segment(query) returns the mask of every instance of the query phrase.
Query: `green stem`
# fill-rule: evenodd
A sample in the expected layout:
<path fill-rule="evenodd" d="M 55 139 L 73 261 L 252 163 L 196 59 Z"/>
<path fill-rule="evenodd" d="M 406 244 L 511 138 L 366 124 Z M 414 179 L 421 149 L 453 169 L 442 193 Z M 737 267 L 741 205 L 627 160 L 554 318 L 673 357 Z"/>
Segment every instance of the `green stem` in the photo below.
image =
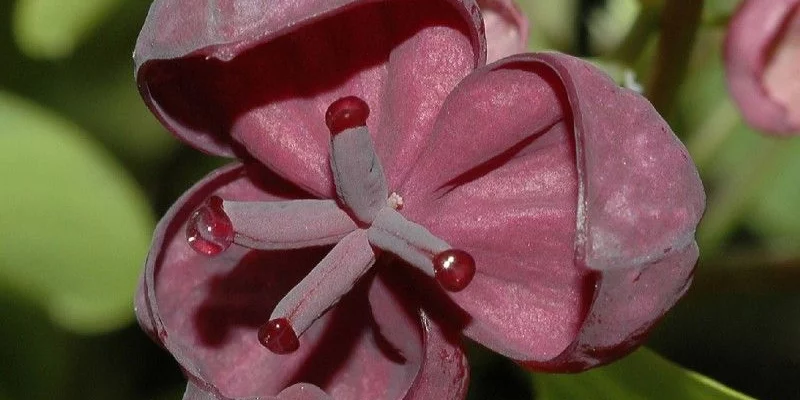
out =
<path fill-rule="evenodd" d="M 705 170 L 710 162 L 721 146 L 734 130 L 740 121 L 740 117 L 738 112 L 731 102 L 726 97 L 716 105 L 706 119 L 688 136 L 687 147 L 698 168 L 701 172 Z"/>
<path fill-rule="evenodd" d="M 632 66 L 638 59 L 644 50 L 651 35 L 658 26 L 658 18 L 662 8 L 655 6 L 643 6 L 632 26 L 618 47 L 612 53 L 611 58 L 628 66 Z"/>
<path fill-rule="evenodd" d="M 654 60 L 653 71 L 645 94 L 659 112 L 666 117 L 670 114 L 680 85 L 683 81 L 687 71 L 696 34 L 700 25 L 704 0 L 667 0 L 661 15 L 661 33 L 658 44 L 658 50 Z"/>

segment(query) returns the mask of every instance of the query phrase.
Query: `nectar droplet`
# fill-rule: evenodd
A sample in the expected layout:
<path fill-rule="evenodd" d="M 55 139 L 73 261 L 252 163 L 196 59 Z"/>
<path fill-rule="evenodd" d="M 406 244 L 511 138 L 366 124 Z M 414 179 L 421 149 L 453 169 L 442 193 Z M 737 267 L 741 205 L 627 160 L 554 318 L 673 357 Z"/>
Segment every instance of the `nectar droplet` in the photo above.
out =
<path fill-rule="evenodd" d="M 261 344 L 275 354 L 288 354 L 296 351 L 299 347 L 299 340 L 290 323 L 286 318 L 278 318 L 269 321 L 258 329 L 258 339 Z"/>
<path fill-rule="evenodd" d="M 476 271 L 475 262 L 472 256 L 465 251 L 457 249 L 448 249 L 436 255 L 433 259 L 433 265 L 436 279 L 442 287 L 449 291 L 457 292 L 463 290 L 472 280 Z"/>
<path fill-rule="evenodd" d="M 199 253 L 210 256 L 216 255 L 224 251 L 232 244 L 234 236 L 234 231 L 233 226 L 229 218 L 225 213 L 222 206 L 223 200 L 217 196 L 211 196 L 207 201 L 196 210 L 194 212 L 189 219 L 186 231 L 187 241 L 192 248 Z"/>
<path fill-rule="evenodd" d="M 370 110 L 366 102 L 362 99 L 356 96 L 347 96 L 334 101 L 328 108 L 325 117 L 327 126 L 333 136 L 347 129 L 362 126 L 366 126 L 367 117 L 369 116 Z"/>

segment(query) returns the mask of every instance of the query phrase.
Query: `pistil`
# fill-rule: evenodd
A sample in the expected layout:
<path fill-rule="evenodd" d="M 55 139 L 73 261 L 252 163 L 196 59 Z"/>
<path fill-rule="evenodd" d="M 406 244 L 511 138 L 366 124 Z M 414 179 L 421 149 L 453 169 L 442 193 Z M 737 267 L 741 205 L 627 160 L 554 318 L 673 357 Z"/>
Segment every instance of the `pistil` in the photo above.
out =
<path fill-rule="evenodd" d="M 205 203 L 194 212 L 189 219 L 187 226 L 186 234 L 188 243 L 195 251 L 208 256 L 214 256 L 224 251 L 233 243 L 234 233 L 232 223 L 222 208 L 223 200 L 217 196 L 212 196 L 207 199 Z"/>
<path fill-rule="evenodd" d="M 330 162 L 338 200 L 300 200 L 269 202 L 242 202 L 211 197 L 189 218 L 186 238 L 193 249 L 208 256 L 219 254 L 233 244 L 253 249 L 266 250 L 294 249 L 335 244 L 331 250 L 312 271 L 284 296 L 273 310 L 269 320 L 259 329 L 258 339 L 268 349 L 277 354 L 288 354 L 299 348 L 301 336 L 313 323 L 342 298 L 375 263 L 381 251 L 390 252 L 436 280 L 444 289 L 455 292 L 465 289 L 475 274 L 475 261 L 466 251 L 455 249 L 422 226 L 405 218 L 398 210 L 402 205 L 402 198 L 396 193 L 389 194 L 386 179 L 366 125 L 370 110 L 363 100 L 352 95 L 333 102 L 324 117 L 331 133 Z"/>
<path fill-rule="evenodd" d="M 350 96 L 336 101 L 330 106 L 326 115 L 326 121 L 331 133 L 330 162 L 338 198 L 349 210 L 362 226 L 369 226 L 377 213 L 387 205 L 388 189 L 382 166 L 374 150 L 374 146 L 366 125 L 369 109 L 366 103 L 358 97 Z"/>
<path fill-rule="evenodd" d="M 341 297 L 348 293 L 363 274 L 375 263 L 376 255 L 368 241 L 365 230 L 360 229 L 351 233 L 339 242 L 301 282 L 291 289 L 277 305 L 273 311 L 269 321 L 266 325 L 267 332 L 272 332 L 274 326 L 288 324 L 296 336 L 300 336 L 315 321 L 326 311 L 338 302 Z M 286 348 L 283 344 L 287 333 L 268 335 L 260 335 L 263 344 L 273 352 L 280 353 L 276 348 Z"/>

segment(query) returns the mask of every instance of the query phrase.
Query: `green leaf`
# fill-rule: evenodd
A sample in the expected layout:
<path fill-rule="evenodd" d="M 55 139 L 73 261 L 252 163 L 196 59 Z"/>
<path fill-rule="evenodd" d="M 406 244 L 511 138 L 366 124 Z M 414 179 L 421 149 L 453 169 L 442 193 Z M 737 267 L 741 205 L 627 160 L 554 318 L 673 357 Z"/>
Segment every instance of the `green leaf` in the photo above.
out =
<path fill-rule="evenodd" d="M 782 148 L 780 155 L 779 163 L 769 176 L 763 177 L 764 184 L 762 193 L 757 196 L 752 213 L 747 213 L 748 223 L 765 236 L 765 241 L 776 251 L 797 253 L 797 244 L 800 239 L 800 215 L 797 211 L 797 206 L 800 202 L 800 156 L 800 138 L 781 139 L 779 143 Z"/>
<path fill-rule="evenodd" d="M 18 46 L 29 56 L 34 58 L 53 59 L 67 57 L 93 29 L 120 4 L 122 0 L 17 0 L 13 18 L 13 31 Z"/>
<path fill-rule="evenodd" d="M 153 219 L 145 198 L 124 170 L 75 126 L 33 105 L 0 91 L 0 179 L 3 183 L 3 205 L 0 209 L 0 280 L 19 288 L 48 310 L 50 316 L 56 323 L 79 333 L 103 332 L 117 328 L 132 321 L 132 298 L 140 268 L 146 254 L 153 225 Z"/>
<path fill-rule="evenodd" d="M 661 357 L 652 351 L 643 348 L 623 359 L 608 366 L 597 368 L 577 375 L 552 375 L 538 374 L 534 376 L 534 384 L 538 395 L 536 399 L 549 400 L 591 399 L 598 400 L 676 400 L 743 400 L 752 398 L 725 387 L 721 384 L 699 374 L 683 368 Z"/>

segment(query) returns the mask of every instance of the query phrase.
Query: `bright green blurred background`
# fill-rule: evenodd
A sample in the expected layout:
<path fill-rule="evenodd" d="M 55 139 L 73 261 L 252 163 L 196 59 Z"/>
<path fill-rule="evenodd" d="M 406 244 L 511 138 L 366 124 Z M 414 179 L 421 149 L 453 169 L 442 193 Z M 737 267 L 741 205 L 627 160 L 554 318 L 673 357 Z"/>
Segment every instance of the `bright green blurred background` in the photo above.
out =
<path fill-rule="evenodd" d="M 149 6 L 148 0 L 20 0 L 0 2 L 0 307 L 0 399 L 180 399 L 184 383 L 176 364 L 137 328 L 132 311 L 132 296 L 156 220 L 185 188 L 221 162 L 180 145 L 151 116 L 139 98 L 132 73 L 131 49 Z M 700 169 L 709 195 L 707 212 L 698 234 L 702 254 L 695 285 L 688 296 L 661 324 L 648 344 L 667 358 L 753 396 L 766 399 L 800 398 L 800 285 L 800 139 L 772 140 L 745 127 L 726 94 L 719 49 L 727 19 L 738 1 L 707 1 L 686 80 L 667 119 L 687 144 Z M 577 376 L 531 376 L 504 359 L 472 345 L 473 380 L 469 398 L 473 399 L 552 399 L 599 398 L 727 399 L 740 397 L 717 384 L 643 351 L 610 367 Z M 635 0 L 529 1 L 521 2 L 532 20 L 531 49 L 555 49 L 593 58 L 615 77 L 634 76 L 647 85 L 658 34 L 642 34 L 631 52 L 621 52 L 635 23 L 657 25 L 659 13 Z"/>

